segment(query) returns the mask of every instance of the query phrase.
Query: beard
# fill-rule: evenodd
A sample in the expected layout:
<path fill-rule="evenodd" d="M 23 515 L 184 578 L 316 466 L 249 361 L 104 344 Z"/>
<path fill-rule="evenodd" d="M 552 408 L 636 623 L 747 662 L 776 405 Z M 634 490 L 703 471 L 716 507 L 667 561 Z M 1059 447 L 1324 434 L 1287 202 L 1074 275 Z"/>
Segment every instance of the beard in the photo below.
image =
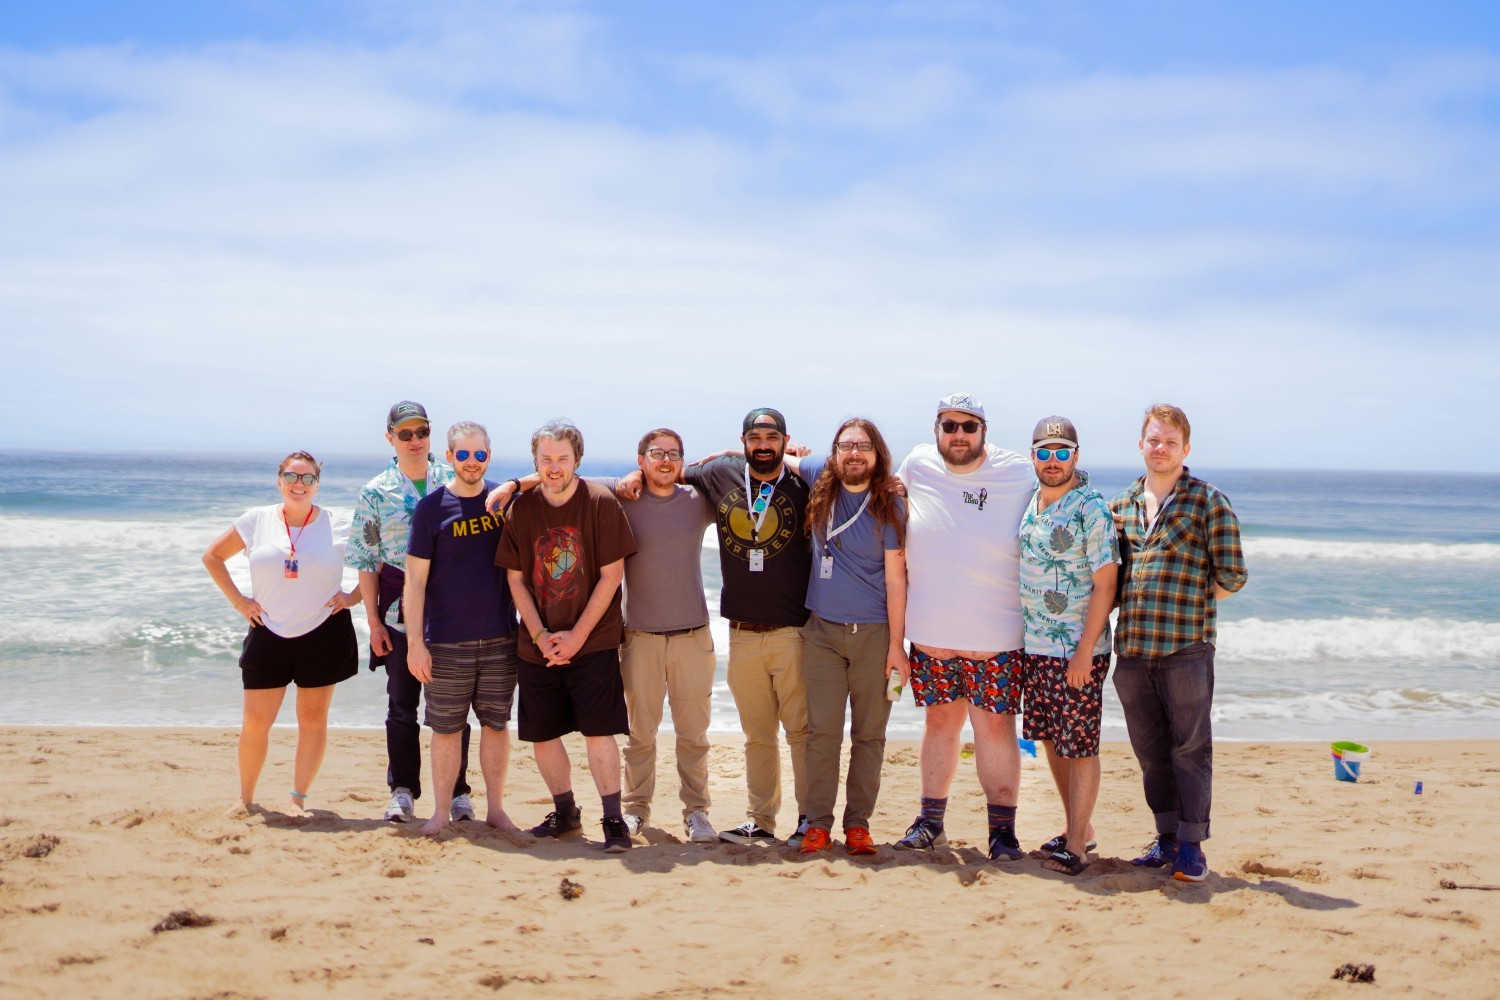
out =
<path fill-rule="evenodd" d="M 837 474 L 840 481 L 845 487 L 860 487 L 869 483 L 873 475 L 873 466 L 869 463 L 864 463 L 851 469 L 847 464 L 839 467 Z"/>
<path fill-rule="evenodd" d="M 764 449 L 753 451 L 746 449 L 745 456 L 748 464 L 752 472 L 763 475 L 771 474 L 781 465 L 784 454 L 784 449 Z"/>
<path fill-rule="evenodd" d="M 456 477 L 461 481 L 471 486 L 478 484 L 483 482 L 485 473 L 488 469 L 482 469 L 472 474 L 468 473 L 464 469 L 460 468 L 455 470 Z"/>
<path fill-rule="evenodd" d="M 1064 468 L 1055 470 L 1040 470 L 1036 473 L 1039 481 L 1049 487 L 1057 487 L 1070 481 L 1075 473 L 1070 469 Z"/>
<path fill-rule="evenodd" d="M 950 442 L 946 444 L 938 443 L 938 449 L 942 458 L 949 464 L 962 466 L 974 461 L 985 453 L 984 440 L 982 436 L 977 442 L 969 443 Z"/>

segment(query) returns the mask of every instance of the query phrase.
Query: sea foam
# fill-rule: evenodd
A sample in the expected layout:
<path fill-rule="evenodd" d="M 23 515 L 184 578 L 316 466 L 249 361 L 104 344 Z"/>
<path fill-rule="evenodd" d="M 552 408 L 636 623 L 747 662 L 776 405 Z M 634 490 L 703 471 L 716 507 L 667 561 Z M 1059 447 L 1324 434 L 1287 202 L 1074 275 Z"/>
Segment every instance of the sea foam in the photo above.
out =
<path fill-rule="evenodd" d="M 1243 547 L 1247 559 L 1280 560 L 1430 562 L 1461 563 L 1500 562 L 1500 544 L 1491 543 L 1453 544 L 1414 542 L 1340 541 L 1276 537 L 1245 537 Z"/>

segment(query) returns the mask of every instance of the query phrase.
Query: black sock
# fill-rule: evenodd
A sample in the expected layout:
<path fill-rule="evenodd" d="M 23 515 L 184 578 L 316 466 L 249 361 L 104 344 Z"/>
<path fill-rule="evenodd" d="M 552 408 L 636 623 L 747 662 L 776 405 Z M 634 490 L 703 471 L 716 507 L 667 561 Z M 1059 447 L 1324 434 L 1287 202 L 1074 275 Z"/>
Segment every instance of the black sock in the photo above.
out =
<path fill-rule="evenodd" d="M 604 819 L 620 819 L 622 814 L 621 805 L 621 792 L 602 795 L 602 815 Z"/>
<path fill-rule="evenodd" d="M 921 817 L 934 823 L 939 827 L 943 826 L 948 797 L 938 798 L 920 797 L 921 808 L 920 813 Z"/>
<path fill-rule="evenodd" d="M 571 789 L 563 793 L 553 796 L 554 806 L 559 815 L 566 818 L 571 818 L 577 810 L 573 791 Z"/>
<path fill-rule="evenodd" d="M 1005 828 L 1013 828 L 1017 809 L 1015 806 L 1006 806 L 988 803 L 987 807 L 988 821 L 990 829 Z"/>

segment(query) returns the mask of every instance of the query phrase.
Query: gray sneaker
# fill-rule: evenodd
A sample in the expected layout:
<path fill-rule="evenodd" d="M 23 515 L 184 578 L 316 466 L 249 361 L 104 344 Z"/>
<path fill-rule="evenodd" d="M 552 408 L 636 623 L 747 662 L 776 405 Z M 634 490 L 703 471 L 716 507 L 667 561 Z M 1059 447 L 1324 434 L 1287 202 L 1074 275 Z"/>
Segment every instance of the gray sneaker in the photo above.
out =
<path fill-rule="evenodd" d="M 475 813 L 472 801 L 466 793 L 452 797 L 450 808 L 450 822 L 471 821 L 475 820 Z"/>
<path fill-rule="evenodd" d="M 702 810 L 698 810 L 691 813 L 686 819 L 684 825 L 687 838 L 689 842 L 698 843 L 710 843 L 719 841 L 718 835 L 712 825 L 706 812 Z"/>
<path fill-rule="evenodd" d="M 795 848 L 800 848 L 807 833 L 809 824 L 806 816 L 799 816 L 796 828 L 792 836 L 788 838 L 787 842 L 788 846 Z"/>
<path fill-rule="evenodd" d="M 408 788 L 398 787 L 393 790 L 392 796 L 385 809 L 384 816 L 385 821 L 401 823 L 415 821 L 414 804 L 413 798 Z"/>
<path fill-rule="evenodd" d="M 904 836 L 892 846 L 897 850 L 907 851 L 928 850 L 947 845 L 947 840 L 943 827 L 932 820 L 919 816 L 909 828 Z"/>

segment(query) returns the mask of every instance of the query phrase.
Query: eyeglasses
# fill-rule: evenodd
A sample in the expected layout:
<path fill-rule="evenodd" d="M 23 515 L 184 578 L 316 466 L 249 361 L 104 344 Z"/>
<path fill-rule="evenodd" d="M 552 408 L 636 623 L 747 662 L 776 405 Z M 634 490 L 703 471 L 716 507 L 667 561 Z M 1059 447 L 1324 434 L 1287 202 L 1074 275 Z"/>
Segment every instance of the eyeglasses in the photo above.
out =
<path fill-rule="evenodd" d="M 288 471 L 280 472 L 280 479 L 290 486 L 300 483 L 307 486 L 312 486 L 317 484 L 319 480 L 319 474 L 315 473 L 305 473 L 301 474 Z"/>
<path fill-rule="evenodd" d="M 431 433 L 430 425 L 425 425 L 419 428 L 398 430 L 394 432 L 395 436 L 402 442 L 410 442 L 414 437 L 418 439 L 427 439 Z"/>
<path fill-rule="evenodd" d="M 942 433 L 951 434 L 957 433 L 960 429 L 967 434 L 973 434 L 983 425 L 982 421 L 972 419 L 964 421 L 945 420 L 940 422 Z"/>
<path fill-rule="evenodd" d="M 1069 448 L 1036 448 L 1032 450 L 1037 459 L 1041 461 L 1049 461 L 1055 456 L 1059 462 L 1065 462 L 1069 460 L 1073 453 L 1073 449 Z"/>
<path fill-rule="evenodd" d="M 874 451 L 874 446 L 872 442 L 866 441 L 839 441 L 835 446 L 837 451 L 844 453 L 855 451 L 863 453 L 868 453 Z"/>
<path fill-rule="evenodd" d="M 665 450 L 658 448 L 651 448 L 646 453 L 646 457 L 654 461 L 660 461 L 665 460 L 675 462 L 681 460 L 683 456 L 681 451 L 675 449 L 669 450 Z"/>
<path fill-rule="evenodd" d="M 453 453 L 456 460 L 460 462 L 468 461 L 471 452 L 461 448 Z M 486 450 L 476 450 L 471 453 L 477 462 L 483 462 L 487 461 L 489 454 Z"/>

